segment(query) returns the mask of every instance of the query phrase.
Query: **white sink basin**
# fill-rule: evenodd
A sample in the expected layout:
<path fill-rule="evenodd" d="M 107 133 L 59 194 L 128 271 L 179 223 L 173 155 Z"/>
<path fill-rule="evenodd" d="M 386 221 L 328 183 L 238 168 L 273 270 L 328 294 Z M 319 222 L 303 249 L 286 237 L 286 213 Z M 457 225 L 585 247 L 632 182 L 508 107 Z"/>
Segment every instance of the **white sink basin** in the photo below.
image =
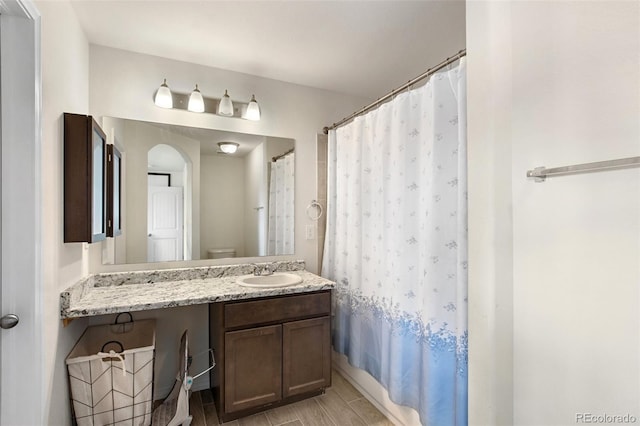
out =
<path fill-rule="evenodd" d="M 302 278 L 296 274 L 286 273 L 274 273 L 271 275 L 260 276 L 250 275 L 240 276 L 236 281 L 236 283 L 242 286 L 251 287 L 284 287 L 302 283 Z"/>

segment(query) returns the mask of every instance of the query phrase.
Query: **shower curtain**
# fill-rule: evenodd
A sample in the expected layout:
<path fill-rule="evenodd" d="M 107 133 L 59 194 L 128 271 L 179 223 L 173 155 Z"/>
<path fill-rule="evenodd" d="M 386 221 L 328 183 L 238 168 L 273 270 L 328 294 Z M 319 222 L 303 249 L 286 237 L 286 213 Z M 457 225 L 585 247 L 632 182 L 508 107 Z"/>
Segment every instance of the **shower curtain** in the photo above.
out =
<path fill-rule="evenodd" d="M 291 153 L 280 158 L 276 161 L 270 163 L 269 205 L 268 222 L 268 230 L 267 255 L 285 255 L 294 253 L 294 184 L 295 154 Z"/>
<path fill-rule="evenodd" d="M 467 214 L 466 171 L 466 92 L 465 63 L 463 58 L 457 66 L 432 76 L 425 86 L 401 94 L 391 101 L 329 134 L 328 197 L 327 227 L 322 275 L 335 281 L 333 346 L 337 352 L 345 354 L 353 366 L 366 370 L 386 388 L 392 401 L 417 409 L 423 425 L 467 425 Z"/>

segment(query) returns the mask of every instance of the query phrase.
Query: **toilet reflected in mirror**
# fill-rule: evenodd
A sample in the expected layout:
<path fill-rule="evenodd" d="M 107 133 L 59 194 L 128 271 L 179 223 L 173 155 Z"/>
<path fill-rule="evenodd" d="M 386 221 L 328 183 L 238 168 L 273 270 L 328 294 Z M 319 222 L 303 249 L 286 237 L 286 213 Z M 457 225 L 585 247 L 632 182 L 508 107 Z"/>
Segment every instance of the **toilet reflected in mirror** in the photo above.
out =
<path fill-rule="evenodd" d="M 235 249 L 229 248 L 224 248 L 220 249 L 209 249 L 207 252 L 207 258 L 210 259 L 233 258 L 237 257 L 236 256 L 236 252 Z"/>

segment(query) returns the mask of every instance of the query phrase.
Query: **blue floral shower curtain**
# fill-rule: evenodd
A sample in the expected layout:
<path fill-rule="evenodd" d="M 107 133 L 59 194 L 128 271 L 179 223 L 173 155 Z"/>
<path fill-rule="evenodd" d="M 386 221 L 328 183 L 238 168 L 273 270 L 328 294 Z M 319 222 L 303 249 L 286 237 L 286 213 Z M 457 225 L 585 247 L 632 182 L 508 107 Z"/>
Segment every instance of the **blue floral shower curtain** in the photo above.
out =
<path fill-rule="evenodd" d="M 322 275 L 337 282 L 333 342 L 335 350 L 346 355 L 352 365 L 367 371 L 387 389 L 391 400 L 417 409 L 423 425 L 467 425 L 467 219 L 466 166 L 466 92 L 465 63 L 463 58 L 458 66 L 434 75 L 424 86 L 399 95 L 391 101 L 329 134 L 329 160 L 327 228 L 322 269 Z"/>

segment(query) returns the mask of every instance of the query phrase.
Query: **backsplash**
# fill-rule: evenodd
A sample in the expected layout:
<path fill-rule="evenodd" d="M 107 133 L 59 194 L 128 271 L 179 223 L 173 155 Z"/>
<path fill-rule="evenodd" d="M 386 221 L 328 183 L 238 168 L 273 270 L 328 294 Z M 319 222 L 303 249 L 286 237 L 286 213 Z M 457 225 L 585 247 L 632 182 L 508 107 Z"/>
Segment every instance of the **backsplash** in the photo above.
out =
<path fill-rule="evenodd" d="M 116 286 L 132 284 L 139 284 L 159 282 L 214 278 L 219 278 L 227 276 L 236 276 L 252 274 L 254 270 L 254 265 L 264 265 L 266 264 L 277 265 L 276 272 L 298 271 L 305 269 L 305 263 L 302 259 L 297 261 L 283 261 L 247 264 L 227 265 L 187 268 L 127 272 L 105 273 L 98 274 L 88 277 L 93 279 L 92 287 L 111 286 Z"/>

